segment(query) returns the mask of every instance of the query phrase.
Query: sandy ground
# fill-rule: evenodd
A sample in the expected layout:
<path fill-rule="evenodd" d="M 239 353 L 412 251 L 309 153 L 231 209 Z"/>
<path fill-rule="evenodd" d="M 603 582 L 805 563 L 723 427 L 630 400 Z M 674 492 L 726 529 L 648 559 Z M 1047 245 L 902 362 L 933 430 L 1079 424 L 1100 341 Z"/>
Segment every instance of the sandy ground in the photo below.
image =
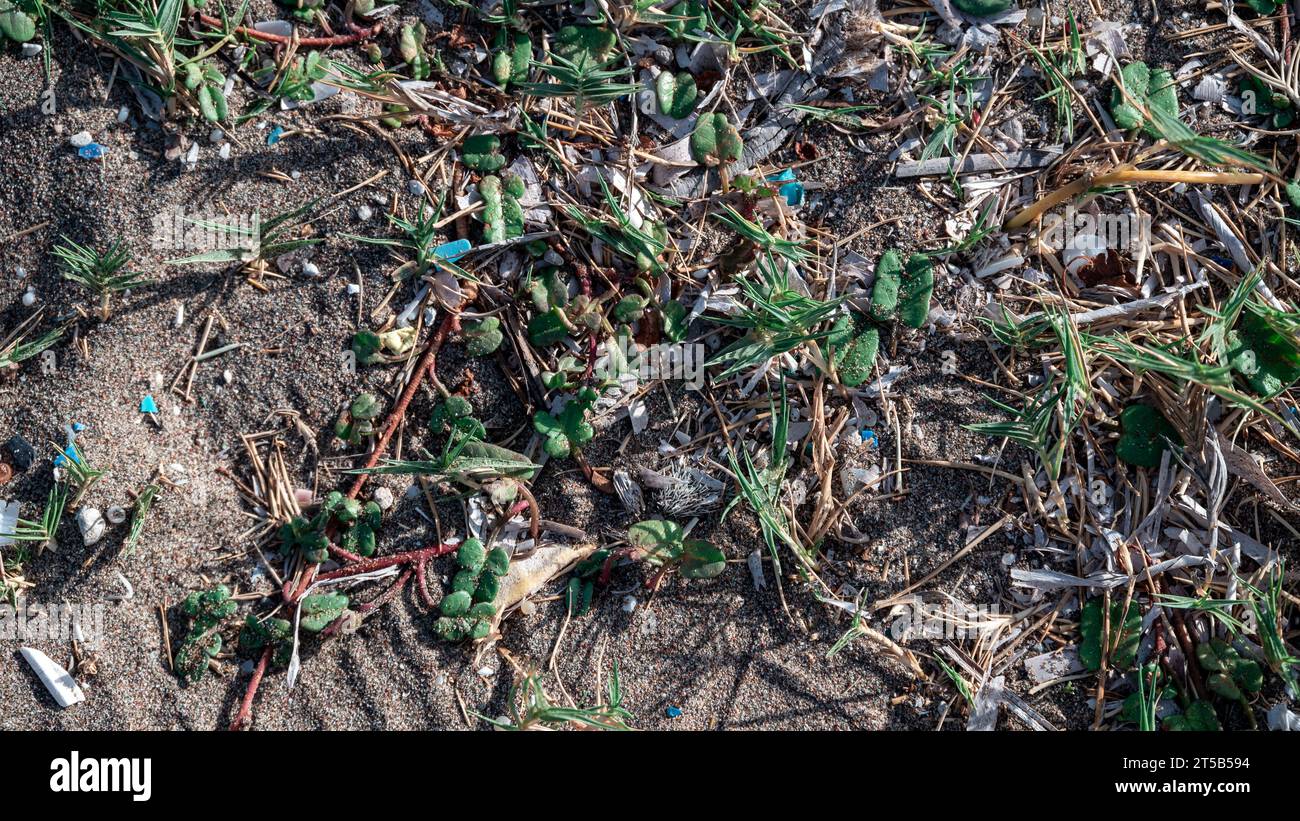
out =
<path fill-rule="evenodd" d="M 67 314 L 83 298 L 76 285 L 61 280 L 47 252 L 61 234 L 101 246 L 119 234 L 128 239 L 138 268 L 157 282 L 116 301 L 111 322 L 80 321 L 78 343 L 57 345 L 57 373 L 27 362 L 16 379 L 0 384 L 0 441 L 17 432 L 44 450 L 72 419 L 88 425 L 80 440 L 92 463 L 110 471 L 85 500 L 100 507 L 123 504 L 162 466 L 180 464 L 191 481 L 159 498 L 135 555 L 123 554 L 124 526 L 86 549 L 69 515 L 59 534 L 60 547 L 32 560 L 30 602 L 104 604 L 106 633 L 97 650 L 97 674 L 84 680 L 88 702 L 60 712 L 18 655 L 18 642 L 0 640 L 0 729 L 212 729 L 228 724 L 246 683 L 248 664 L 235 657 L 195 686 L 183 686 L 169 670 L 161 610 L 174 648 L 186 625 L 176 606 L 188 593 L 220 580 L 239 592 L 271 592 L 272 583 L 240 534 L 254 523 L 221 466 L 246 477 L 238 435 L 274 427 L 273 412 L 291 408 L 317 432 L 322 455 L 336 456 L 327 433 L 341 405 L 364 388 L 392 399 L 392 367 L 349 373 L 339 359 L 356 327 L 358 301 L 345 290 L 360 268 L 365 312 L 380 304 L 391 266 L 384 253 L 330 236 L 337 231 L 385 234 L 380 213 L 363 225 L 354 213 L 378 191 L 408 210 L 416 206 L 388 144 L 336 128 L 266 147 L 263 130 L 240 128 L 229 160 L 221 160 L 202 126 L 186 132 L 202 146 L 195 168 L 163 160 L 163 134 L 116 121 L 120 106 L 135 105 L 124 81 L 107 86 L 113 63 L 86 50 L 60 28 L 55 45 L 56 115 L 40 114 L 41 62 L 0 54 L 0 238 L 48 221 L 49 225 L 0 247 L 0 328 L 8 330 L 40 307 L 50 318 Z M 622 569 L 588 615 L 568 621 L 557 583 L 531 615 L 510 618 L 502 643 L 517 659 L 547 669 L 579 703 L 592 701 L 617 661 L 633 725 L 644 728 L 931 728 L 954 691 L 943 682 L 915 685 L 898 664 L 862 640 L 828 660 L 827 652 L 849 620 L 786 582 L 788 618 L 774 585 L 756 592 L 743 560 L 761 541 L 752 515 L 736 510 L 710 534 L 734 564 L 717 581 L 689 582 L 672 575 L 649 601 L 642 568 Z M 300 684 L 290 694 L 280 671 L 271 672 L 255 707 L 257 729 L 390 729 L 482 727 L 474 713 L 496 716 L 505 710 L 510 670 L 495 653 L 480 659 L 434 639 L 431 618 L 410 591 L 349 638 L 308 645 Z M 905 498 L 856 506 L 852 522 L 870 542 L 832 547 L 832 575 L 875 601 L 901 589 L 962 548 L 968 527 L 995 523 L 1008 489 L 980 474 L 916 465 L 906 478 Z M 173 209 L 277 212 L 354 185 L 385 169 L 389 174 L 312 221 L 316 233 L 329 237 L 314 258 L 323 276 L 270 279 L 265 293 L 215 268 L 162 266 L 173 251 L 150 249 L 153 216 Z M 995 447 L 960 426 L 987 418 L 979 390 L 959 374 L 990 380 L 995 375 L 986 348 L 937 335 L 894 341 L 891 359 L 912 369 L 902 383 L 905 456 L 967 463 Z M 853 247 L 871 258 L 884 247 L 934 248 L 941 229 L 927 200 L 886 180 L 888 139 L 875 138 L 866 153 L 829 132 L 816 137 L 822 156 L 806 173 L 826 187 L 810 213 L 826 229 L 843 236 L 892 216 L 896 221 L 865 234 Z M 632 519 L 612 500 L 594 493 L 569 464 L 552 463 L 534 485 L 545 515 L 604 539 L 621 538 Z M 1008 536 L 999 532 L 929 585 L 969 602 L 999 602 L 1005 595 Z M 468 363 L 451 348 L 439 361 L 439 378 L 454 387 L 468 366 L 476 373 L 475 406 L 494 436 L 508 436 L 527 420 L 491 360 Z M 625 420 L 604 426 L 590 451 L 592 463 L 617 467 L 656 463 L 655 447 L 676 422 L 660 402 L 651 428 L 623 447 L 631 432 Z M 246 346 L 198 367 L 191 404 L 166 389 L 197 343 L 203 321 L 213 308 L 227 321 L 218 341 Z M 436 536 L 397 480 L 385 480 L 400 500 L 383 531 L 384 552 L 429 544 Z M 341 479 L 297 437 L 286 437 L 286 456 L 304 485 L 332 486 Z M 0 488 L 31 516 L 51 482 L 46 462 Z M 1082 697 L 1061 691 L 1029 701 L 1058 726 L 1080 726 Z M 67 138 L 84 129 L 111 150 L 98 166 L 78 159 Z M 394 136 L 413 157 L 436 147 L 416 128 Z M 959 306 L 960 282 L 939 282 L 935 300 L 951 310 Z M 136 411 L 146 392 L 160 403 L 161 430 Z M 108 604 L 121 573 L 135 588 L 131 600 Z M 457 533 L 461 508 L 446 502 L 439 510 L 444 526 Z M 703 399 L 676 393 L 681 414 L 703 411 Z M 959 376 L 941 372 L 944 350 L 956 351 Z M 69 657 L 67 644 L 36 644 L 62 663 Z M 427 419 L 430 397 L 420 395 L 410 415 Z M 289 129 L 304 122 L 297 114 L 271 118 Z M 412 451 L 424 434 L 412 428 L 402 446 Z M 33 309 L 19 302 L 29 285 L 38 297 Z M 880 430 L 881 448 L 894 449 L 893 431 Z M 963 726 L 958 703 L 944 727 Z M 272 170 L 291 175 L 290 183 L 263 176 Z M 174 328 L 178 305 L 187 318 Z M 332 100 L 316 113 L 339 110 Z"/>

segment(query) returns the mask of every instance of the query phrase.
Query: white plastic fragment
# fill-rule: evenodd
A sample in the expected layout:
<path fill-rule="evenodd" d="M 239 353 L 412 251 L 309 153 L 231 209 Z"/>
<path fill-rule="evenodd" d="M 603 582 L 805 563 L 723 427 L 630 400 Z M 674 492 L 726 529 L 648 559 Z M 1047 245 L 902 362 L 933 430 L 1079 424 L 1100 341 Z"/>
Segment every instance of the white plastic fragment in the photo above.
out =
<path fill-rule="evenodd" d="M 84 694 L 69 672 L 39 650 L 23 647 L 20 652 L 61 708 L 66 708 L 85 700 Z"/>
<path fill-rule="evenodd" d="M 6 502 L 0 499 L 0 547 L 15 544 L 14 540 L 7 535 L 15 532 L 19 514 L 20 504 L 17 500 Z"/>

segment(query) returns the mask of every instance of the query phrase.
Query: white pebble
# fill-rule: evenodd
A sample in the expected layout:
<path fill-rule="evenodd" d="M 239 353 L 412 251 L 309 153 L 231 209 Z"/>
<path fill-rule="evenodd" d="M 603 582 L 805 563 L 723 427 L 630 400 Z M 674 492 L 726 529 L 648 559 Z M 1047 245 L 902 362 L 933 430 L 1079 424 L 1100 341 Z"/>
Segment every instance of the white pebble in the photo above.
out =
<path fill-rule="evenodd" d="M 409 500 L 417 498 L 421 492 L 421 487 L 417 484 L 411 484 L 405 492 L 404 497 Z"/>
<path fill-rule="evenodd" d="M 130 109 L 126 106 L 122 106 L 117 113 L 117 123 L 125 123 L 130 115 Z"/>
<path fill-rule="evenodd" d="M 628 595 L 624 599 L 622 605 L 622 611 L 629 614 L 635 611 L 638 604 L 636 597 Z"/>
<path fill-rule="evenodd" d="M 185 318 L 185 309 L 183 304 L 177 304 L 174 315 L 173 324 L 174 328 L 179 328 L 183 325 Z"/>
<path fill-rule="evenodd" d="M 27 270 L 22 266 L 20 265 L 15 268 L 15 274 L 16 278 L 20 279 L 24 279 L 27 275 Z"/>
<path fill-rule="evenodd" d="M 357 208 L 356 213 L 357 219 L 364 222 L 370 220 L 373 215 L 373 211 L 368 205 L 363 205 Z"/>
<path fill-rule="evenodd" d="M 223 130 L 219 128 L 213 128 L 209 134 L 209 141 L 214 144 L 221 142 L 225 135 Z"/>
<path fill-rule="evenodd" d="M 361 287 L 356 283 L 349 283 L 347 286 L 347 291 L 349 295 L 356 295 L 360 293 Z"/>
<path fill-rule="evenodd" d="M 418 197 L 423 196 L 426 190 L 424 185 L 418 180 L 413 179 L 408 182 L 408 190 L 412 196 Z"/>
<path fill-rule="evenodd" d="M 223 143 L 219 151 L 219 157 L 223 160 L 229 159 L 231 152 L 231 143 Z"/>
<path fill-rule="evenodd" d="M 109 522 L 116 525 L 125 522 L 127 515 L 125 509 L 117 504 L 106 509 L 105 516 Z"/>
<path fill-rule="evenodd" d="M 232 370 L 227 369 L 223 371 L 222 377 L 225 384 L 229 385 L 233 383 L 234 377 Z"/>
<path fill-rule="evenodd" d="M 484 666 L 477 671 L 479 676 L 485 677 L 489 677 L 495 674 L 496 670 L 493 668 L 488 666 Z"/>
<path fill-rule="evenodd" d="M 99 510 L 93 507 L 85 507 L 80 509 L 76 515 L 76 521 L 83 538 L 83 543 L 87 546 L 94 545 L 103 537 L 107 524 Z"/>
<path fill-rule="evenodd" d="M 69 139 L 69 144 L 75 148 L 81 148 L 90 144 L 94 140 L 88 131 L 82 131 L 72 135 Z"/>
<path fill-rule="evenodd" d="M 31 307 L 36 302 L 36 295 L 34 289 L 29 287 L 23 294 L 21 301 L 24 307 Z"/>
<path fill-rule="evenodd" d="M 290 174 L 291 178 L 295 180 L 300 179 L 301 175 L 301 171 L 294 169 Z"/>
<path fill-rule="evenodd" d="M 310 261 L 303 261 L 301 269 L 302 273 L 304 276 L 316 278 L 320 276 L 320 270 L 315 264 Z"/>
<path fill-rule="evenodd" d="M 39 55 L 42 51 L 42 45 L 37 43 L 29 43 L 22 43 L 21 52 L 23 57 L 33 57 Z"/>
<path fill-rule="evenodd" d="M 379 507 L 383 511 L 389 510 L 394 505 L 394 497 L 391 491 L 386 487 L 381 486 L 375 488 L 372 494 L 372 499 Z"/>

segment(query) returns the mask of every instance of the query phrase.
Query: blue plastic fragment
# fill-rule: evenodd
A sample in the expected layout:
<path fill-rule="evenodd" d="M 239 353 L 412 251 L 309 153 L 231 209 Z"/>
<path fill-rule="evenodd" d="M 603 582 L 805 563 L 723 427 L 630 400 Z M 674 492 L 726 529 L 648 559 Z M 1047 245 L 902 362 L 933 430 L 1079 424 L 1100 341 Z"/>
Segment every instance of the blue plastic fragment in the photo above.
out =
<path fill-rule="evenodd" d="M 792 169 L 786 169 L 780 173 L 767 177 L 768 182 L 782 182 L 787 183 L 779 187 L 779 192 L 790 207 L 802 205 L 804 197 L 804 187 L 802 183 L 798 182 Z"/>
<path fill-rule="evenodd" d="M 670 706 L 666 708 L 666 713 L 667 717 L 672 718 L 679 718 L 682 714 L 682 710 L 678 707 L 674 706 Z"/>
<path fill-rule="evenodd" d="M 274 145 L 279 142 L 284 131 L 283 127 L 276 125 L 269 131 L 266 142 L 268 146 Z"/>
<path fill-rule="evenodd" d="M 434 250 L 434 254 L 440 258 L 449 261 L 453 261 L 466 253 L 472 249 L 472 245 L 468 239 L 460 239 L 437 246 Z"/>
<path fill-rule="evenodd" d="M 93 160 L 102 158 L 109 149 L 105 146 L 92 142 L 78 149 L 78 154 L 82 159 Z"/>
<path fill-rule="evenodd" d="M 860 435 L 862 440 L 869 443 L 873 446 L 879 446 L 878 438 L 874 430 L 865 428 L 861 430 Z"/>
<path fill-rule="evenodd" d="M 77 433 L 84 431 L 87 427 L 84 423 L 76 422 L 72 422 L 71 426 L 73 431 Z"/>
<path fill-rule="evenodd" d="M 158 408 L 152 395 L 145 395 L 142 399 L 140 403 L 139 409 L 141 413 L 155 414 L 158 412 Z"/>

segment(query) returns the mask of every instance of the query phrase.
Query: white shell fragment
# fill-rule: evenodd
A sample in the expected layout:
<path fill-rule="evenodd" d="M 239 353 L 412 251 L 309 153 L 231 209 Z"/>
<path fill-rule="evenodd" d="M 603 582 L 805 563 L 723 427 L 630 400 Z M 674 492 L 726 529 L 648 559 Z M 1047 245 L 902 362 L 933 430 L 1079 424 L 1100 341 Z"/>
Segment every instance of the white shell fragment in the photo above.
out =
<path fill-rule="evenodd" d="M 39 650 L 23 647 L 20 652 L 61 708 L 66 708 L 85 700 L 84 694 L 69 672 Z"/>

